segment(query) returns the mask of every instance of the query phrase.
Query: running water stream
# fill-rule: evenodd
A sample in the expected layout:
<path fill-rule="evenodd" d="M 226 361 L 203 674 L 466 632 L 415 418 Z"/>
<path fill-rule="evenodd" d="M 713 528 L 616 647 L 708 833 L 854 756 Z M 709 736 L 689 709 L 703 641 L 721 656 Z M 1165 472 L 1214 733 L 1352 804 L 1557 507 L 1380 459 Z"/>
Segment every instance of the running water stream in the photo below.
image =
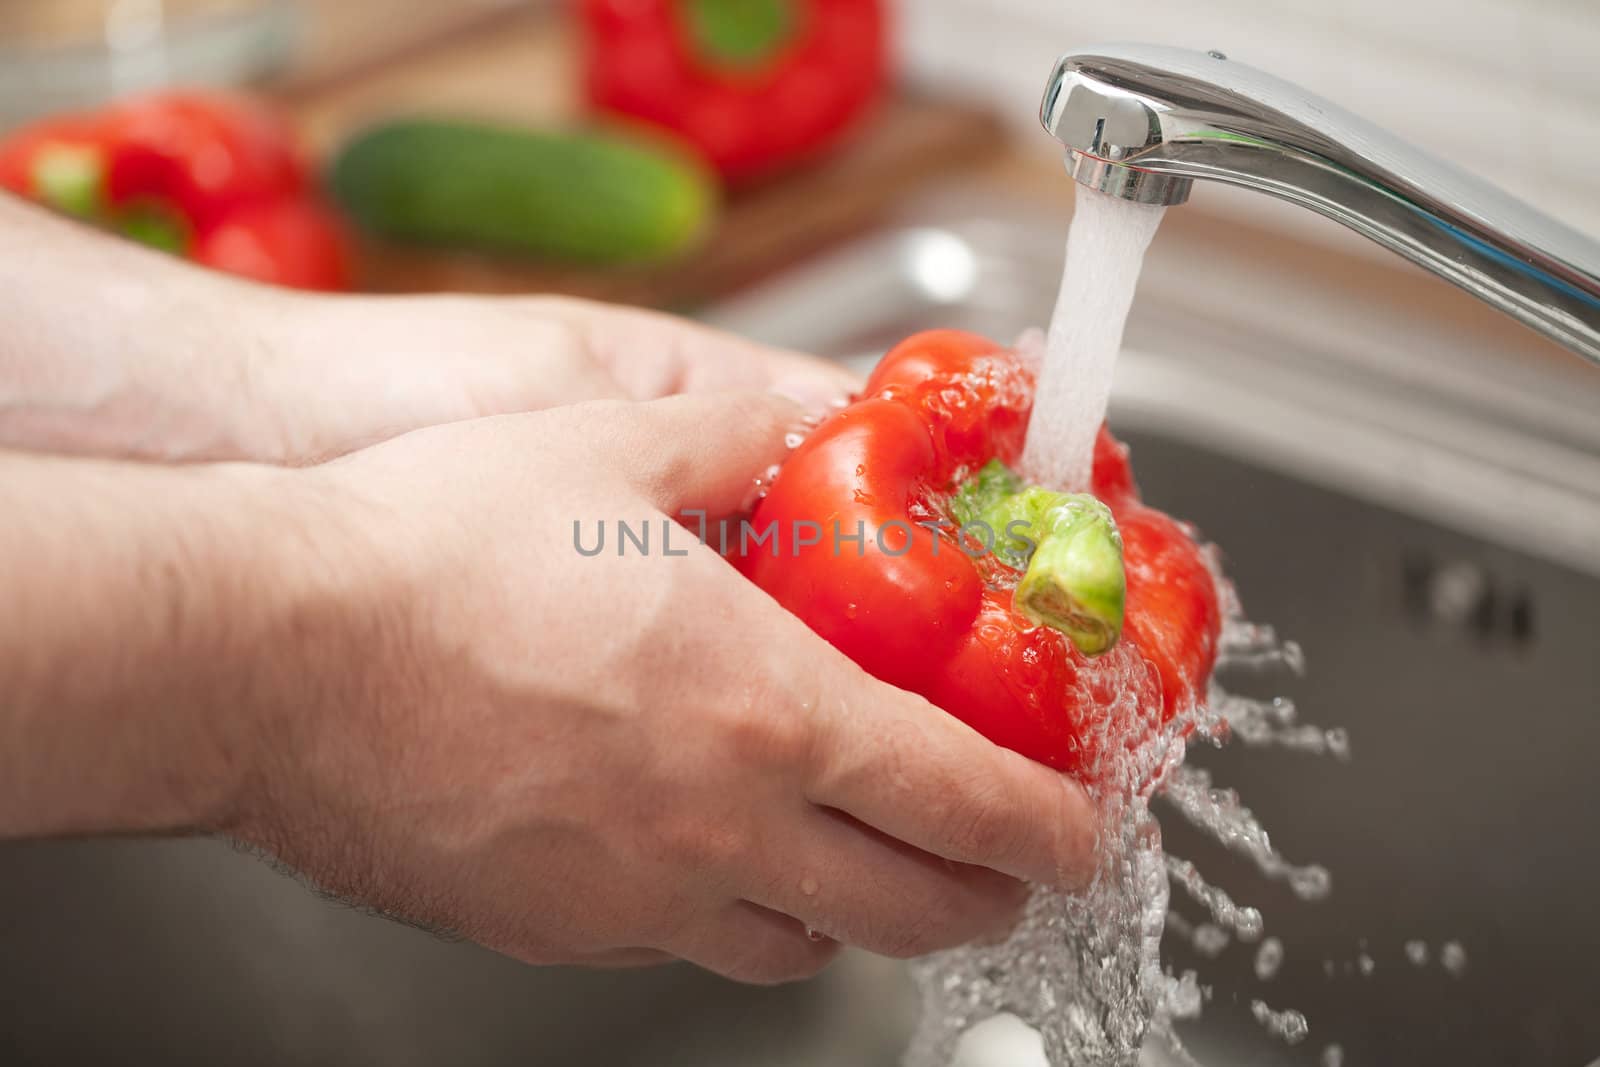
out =
<path fill-rule="evenodd" d="M 1089 485 L 1095 437 L 1106 413 L 1115 364 L 1145 253 L 1167 209 L 1128 201 L 1081 188 L 1068 239 L 1063 277 L 1038 379 L 1034 410 L 1050 417 L 1033 419 L 1022 459 L 1023 473 L 1039 484 L 1070 491 L 1085 491 Z"/>
<path fill-rule="evenodd" d="M 1258 909 L 1211 886 L 1191 862 L 1165 854 L 1149 801 L 1160 793 L 1181 819 L 1250 860 L 1265 879 L 1283 882 L 1301 899 L 1318 899 L 1330 891 L 1329 873 L 1321 866 L 1291 864 L 1273 847 L 1265 829 L 1232 791 L 1214 786 L 1207 772 L 1182 765 L 1188 744 L 1236 737 L 1250 746 L 1279 746 L 1343 757 L 1349 748 L 1343 733 L 1298 724 L 1294 706 L 1285 700 L 1260 701 L 1227 693 L 1213 681 L 1205 705 L 1188 709 L 1137 748 L 1119 748 L 1090 791 L 1101 815 L 1100 861 L 1090 886 L 1079 893 L 1036 890 L 1021 925 L 1001 944 L 967 946 L 920 961 L 913 970 L 923 999 L 923 1019 L 906 1058 L 907 1067 L 950 1067 L 967 1030 L 995 1016 L 1011 1015 L 1038 1031 L 1051 1067 L 1119 1067 L 1137 1062 L 1142 1046 L 1159 1042 L 1178 1063 L 1193 1064 L 1173 1029 L 1173 1021 L 1198 1016 L 1206 995 L 1194 971 L 1177 975 L 1162 966 L 1159 947 L 1167 929 L 1191 942 L 1203 956 L 1215 956 L 1231 941 L 1257 945 L 1257 974 L 1274 974 L 1285 950 L 1276 938 L 1263 941 L 1267 923 Z M 1079 187 L 1058 304 L 1043 348 L 1037 396 L 1022 465 L 1030 479 L 1060 489 L 1082 489 L 1089 485 L 1094 438 L 1107 409 L 1113 371 L 1144 254 L 1165 209 L 1133 204 Z M 1300 650 L 1265 627 L 1246 622 L 1213 550 L 1209 552 L 1225 615 L 1217 668 L 1302 669 Z M 1265 1029 L 1291 1045 L 1306 1038 L 1309 1024 L 1301 1013 L 1256 1000 L 1251 1011 Z M 1192 926 L 1168 905 L 1174 889 L 1199 905 L 1212 921 Z M 1107 671 L 1137 670 L 1137 660 L 1115 648 L 1101 663 Z M 1121 713 L 1138 717 L 1144 710 L 1130 706 Z"/>

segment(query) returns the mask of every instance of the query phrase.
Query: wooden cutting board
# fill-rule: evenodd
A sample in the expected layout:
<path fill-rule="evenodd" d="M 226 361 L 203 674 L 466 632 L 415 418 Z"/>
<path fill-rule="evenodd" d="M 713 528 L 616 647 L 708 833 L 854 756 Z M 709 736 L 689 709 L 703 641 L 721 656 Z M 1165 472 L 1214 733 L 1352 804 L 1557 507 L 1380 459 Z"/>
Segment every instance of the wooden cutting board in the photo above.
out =
<path fill-rule="evenodd" d="M 1002 125 L 985 111 L 962 104 L 902 94 L 887 100 L 828 161 L 729 197 L 718 226 L 701 248 L 670 264 L 645 269 L 594 269 L 470 253 L 451 253 L 366 242 L 360 252 L 361 287 L 376 291 L 556 292 L 657 306 L 690 307 L 728 292 L 822 247 L 864 230 L 924 184 L 988 164 L 1007 150 Z M 278 85 L 278 94 L 298 116 L 314 148 L 325 153 L 360 125 L 394 114 L 425 114 L 479 117 L 537 125 L 570 125 L 582 121 L 578 40 L 566 17 L 544 6 L 489 4 L 454 25 L 432 25 L 423 39 L 394 38 L 376 55 L 369 49 L 339 61 L 340 49 L 323 47 L 319 60 Z M 382 0 L 364 0 L 372 19 L 382 18 Z"/>

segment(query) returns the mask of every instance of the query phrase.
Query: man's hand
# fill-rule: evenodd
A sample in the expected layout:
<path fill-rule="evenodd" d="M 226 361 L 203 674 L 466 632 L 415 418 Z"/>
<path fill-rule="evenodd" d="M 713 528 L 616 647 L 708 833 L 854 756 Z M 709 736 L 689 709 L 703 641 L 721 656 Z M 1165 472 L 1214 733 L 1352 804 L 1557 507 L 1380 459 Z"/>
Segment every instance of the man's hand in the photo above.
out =
<path fill-rule="evenodd" d="M 268 353 L 259 375 L 264 407 L 276 420 L 276 461 L 295 463 L 332 456 L 417 428 L 483 416 L 533 411 L 598 399 L 651 400 L 677 394 L 743 389 L 775 391 L 820 412 L 861 384 L 842 368 L 810 357 L 769 348 L 667 314 L 558 297 L 495 298 L 470 296 L 332 297 L 283 292 L 270 294 L 277 307 L 260 322 Z"/>
<path fill-rule="evenodd" d="M 332 605 L 327 619 L 306 618 L 298 649 L 261 686 L 295 679 L 294 694 L 272 707 L 263 736 L 287 741 L 240 810 L 236 830 L 336 892 L 534 962 L 634 962 L 680 956 L 741 980 L 770 981 L 804 976 L 824 965 L 840 941 L 897 956 L 918 954 L 1003 930 L 1024 899 L 1019 878 L 1062 884 L 1088 872 L 1095 833 L 1089 803 L 1072 783 L 991 743 L 924 701 L 870 679 L 678 526 L 667 540 L 668 515 L 704 508 L 712 528 L 749 496 L 751 474 L 780 459 L 802 409 L 770 394 L 722 395 L 633 403 L 607 402 L 420 431 L 306 474 L 347 542 L 327 557 L 381 596 L 359 626 Z M 650 529 L 649 553 L 617 550 L 616 521 Z M 579 554 L 573 525 L 590 551 L 602 520 L 609 540 L 597 556 Z"/>
<path fill-rule="evenodd" d="M 1091 804 L 1071 782 L 992 744 L 923 700 L 872 680 L 680 527 L 664 542 L 667 516 L 704 507 L 711 527 L 747 500 L 752 474 L 779 460 L 803 409 L 768 393 L 719 393 L 641 403 L 610 401 L 424 429 L 320 467 L 290 470 L 240 464 L 173 467 L 0 455 L 0 581 L 12 608 L 0 620 L 0 836 L 193 829 L 225 832 L 267 849 L 332 891 L 419 923 L 450 930 L 524 960 L 623 964 L 679 956 L 744 980 L 775 981 L 815 972 L 842 942 L 903 956 L 999 931 L 1022 903 L 1021 879 L 1069 883 L 1089 871 L 1095 833 Z M 617 552 L 617 520 L 650 527 L 650 552 Z M 589 550 L 604 520 L 606 551 L 586 557 L 574 545 L 575 522 Z"/>
<path fill-rule="evenodd" d="M 28 253 L 0 258 L 0 447 L 85 455 L 184 461 L 234 459 L 303 465 L 424 426 L 602 398 L 651 399 L 674 393 L 740 388 L 777 390 L 818 408 L 856 385 L 845 372 L 819 361 L 753 344 L 667 315 L 560 298 L 317 296 L 265 287 L 217 274 L 65 221 L 0 192 L 0 243 Z"/>
<path fill-rule="evenodd" d="M 0 446 L 164 459 L 253 458 L 295 466 L 385 440 L 337 461 L 294 471 L 244 464 L 168 468 L 0 455 L 0 583 L 13 610 L 0 620 L 0 835 L 189 829 L 224 831 L 272 851 L 331 891 L 534 962 L 634 963 L 679 956 L 741 979 L 771 981 L 811 974 L 843 943 L 909 956 L 1000 930 L 1022 904 L 1021 879 L 1068 883 L 1090 870 L 1095 831 L 1090 803 L 1073 783 L 992 744 L 922 700 L 872 680 L 669 519 L 702 508 L 711 530 L 746 504 L 755 475 L 784 458 L 786 436 L 853 383 L 841 372 L 660 316 L 552 299 L 314 298 L 247 286 L 76 229 L 0 198 L 0 226 L 35 251 L 0 263 Z M 618 552 L 619 521 L 650 530 L 650 551 Z M 610 539 L 597 556 L 589 548 L 604 522 Z"/>

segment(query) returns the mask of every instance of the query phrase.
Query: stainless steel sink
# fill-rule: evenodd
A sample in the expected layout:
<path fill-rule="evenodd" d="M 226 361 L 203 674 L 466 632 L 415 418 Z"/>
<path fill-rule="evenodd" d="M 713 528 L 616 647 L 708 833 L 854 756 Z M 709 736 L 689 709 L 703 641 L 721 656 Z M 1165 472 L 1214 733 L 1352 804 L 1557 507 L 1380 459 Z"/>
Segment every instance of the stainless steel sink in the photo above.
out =
<path fill-rule="evenodd" d="M 1147 498 L 1192 520 L 1224 548 L 1249 613 L 1301 640 L 1311 665 L 1304 680 L 1242 680 L 1289 693 L 1311 721 L 1348 727 L 1355 755 L 1349 763 L 1238 747 L 1194 755 L 1257 810 L 1291 859 L 1323 861 L 1334 873 L 1332 899 L 1304 905 L 1165 818 L 1167 842 L 1240 899 L 1260 905 L 1288 954 L 1279 976 L 1263 983 L 1252 972 L 1253 947 L 1235 945 L 1213 960 L 1174 949 L 1174 964 L 1197 967 L 1214 990 L 1204 1019 L 1185 1034 L 1205 1064 L 1318 1063 L 1327 1043 L 1339 1043 L 1346 1064 L 1586 1064 L 1600 1055 L 1599 912 L 1594 755 L 1600 746 L 1600 380 L 1534 367 L 1505 369 L 1486 356 L 1477 374 L 1437 387 L 1423 359 L 1379 366 L 1364 353 L 1286 352 L 1281 338 L 1242 336 L 1221 317 L 1227 294 L 1199 307 L 1141 299 L 1131 325 L 1112 421 L 1131 443 Z M 0 1063 L 485 1064 L 775 1067 L 896 1063 L 915 1013 L 901 967 L 853 954 L 815 983 L 775 990 L 744 989 L 685 968 L 615 974 L 532 969 L 331 903 L 220 841 L 23 843 L 0 849 Z M 1063 234 L 1044 234 L 1000 210 L 887 229 L 740 296 L 706 317 L 760 337 L 860 362 L 915 329 L 947 324 L 1007 337 L 1049 315 Z M 1256 998 L 1307 1012 L 1312 1036 L 1293 1050 L 1273 1042 L 1248 1017 Z M 1455 976 L 1437 962 L 1446 941 L 1460 942 L 1468 964 Z M 1410 940 L 1429 946 L 1426 967 L 1407 960 Z"/>

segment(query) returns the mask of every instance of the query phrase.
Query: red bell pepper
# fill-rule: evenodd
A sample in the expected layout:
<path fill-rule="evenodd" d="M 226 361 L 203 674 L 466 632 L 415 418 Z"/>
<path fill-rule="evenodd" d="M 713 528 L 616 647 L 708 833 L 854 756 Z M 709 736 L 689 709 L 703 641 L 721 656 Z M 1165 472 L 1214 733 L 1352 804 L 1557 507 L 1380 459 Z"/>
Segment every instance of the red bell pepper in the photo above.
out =
<path fill-rule="evenodd" d="M 105 168 L 99 121 L 89 116 L 65 115 L 25 126 L 0 141 L 0 187 L 73 216 L 92 217 L 100 210 Z"/>
<path fill-rule="evenodd" d="M 815 155 L 830 145 L 876 100 L 886 80 L 888 44 L 882 0 L 583 0 L 581 8 L 588 39 L 587 92 L 594 107 L 667 128 L 693 143 L 729 181 L 743 181 Z"/>
<path fill-rule="evenodd" d="M 172 91 L 116 103 L 95 114 L 54 119 L 23 129 L 0 142 L 0 184 L 16 193 L 205 264 L 264 281 L 304 288 L 337 289 L 349 287 L 349 258 L 343 228 L 308 187 L 307 167 L 284 117 L 259 102 L 226 94 Z"/>
<path fill-rule="evenodd" d="M 1021 355 L 972 334 L 938 330 L 906 339 L 880 362 L 861 398 L 827 420 L 793 452 L 756 508 L 737 562 L 743 572 L 873 675 L 925 696 L 996 742 L 1063 771 L 1091 779 L 1108 745 L 1132 743 L 1201 698 L 1215 657 L 1220 620 L 1216 583 L 1199 548 L 1178 523 L 1141 503 L 1124 448 L 1102 428 L 1094 460 L 1093 495 L 1057 493 L 1024 484 L 1010 469 L 1020 456 L 1032 405 L 1034 372 Z"/>
<path fill-rule="evenodd" d="M 314 291 L 338 291 L 350 288 L 351 261 L 342 223 L 316 199 L 283 197 L 238 205 L 209 227 L 198 233 L 189 253 L 196 262 L 218 270 L 272 284 Z"/>
<path fill-rule="evenodd" d="M 237 207 L 306 193 L 306 169 L 290 126 L 281 114 L 250 98 L 222 94 L 175 91 L 114 104 L 105 114 L 105 138 L 110 151 L 106 191 L 111 204 L 118 207 L 153 199 L 177 212 L 196 232 L 208 229 Z"/>

